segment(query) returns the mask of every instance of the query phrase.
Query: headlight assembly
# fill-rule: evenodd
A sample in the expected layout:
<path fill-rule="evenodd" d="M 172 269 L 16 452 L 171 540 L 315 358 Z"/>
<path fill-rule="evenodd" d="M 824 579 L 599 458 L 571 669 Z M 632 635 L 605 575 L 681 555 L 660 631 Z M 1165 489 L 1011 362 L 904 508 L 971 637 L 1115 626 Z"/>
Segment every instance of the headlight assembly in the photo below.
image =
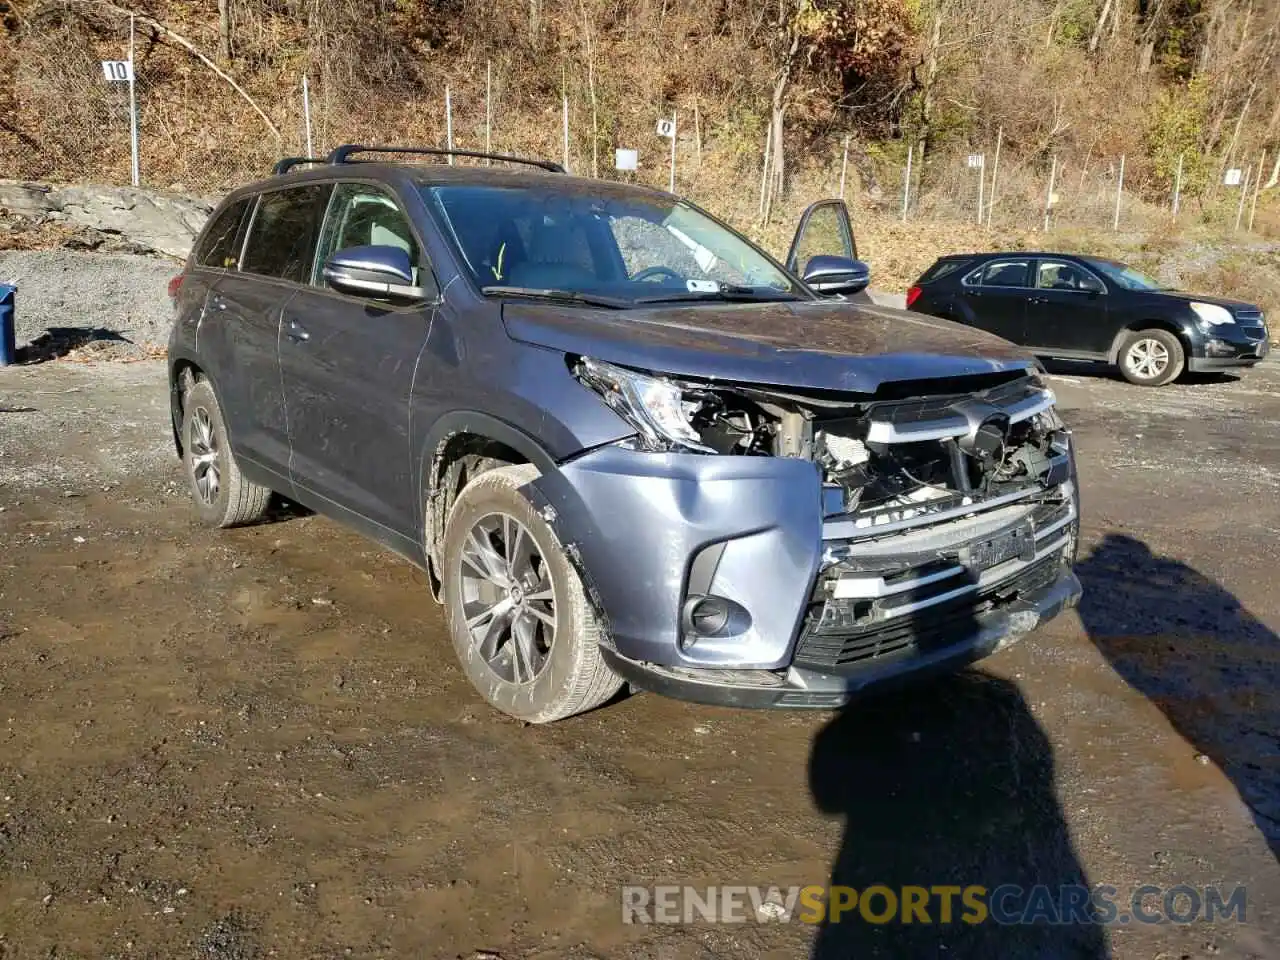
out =
<path fill-rule="evenodd" d="M 636 429 L 644 448 L 653 451 L 668 451 L 675 449 L 705 453 L 717 453 L 715 449 L 703 443 L 690 419 L 702 408 L 703 402 L 693 392 L 667 379 L 650 376 L 604 362 L 584 358 L 576 365 L 575 373 L 579 380 L 599 395 L 606 404 Z"/>
<path fill-rule="evenodd" d="M 1197 316 L 1202 325 L 1212 327 L 1233 324 L 1235 319 L 1232 313 L 1224 307 L 1214 304 L 1199 302 L 1194 302 L 1189 305 Z"/>

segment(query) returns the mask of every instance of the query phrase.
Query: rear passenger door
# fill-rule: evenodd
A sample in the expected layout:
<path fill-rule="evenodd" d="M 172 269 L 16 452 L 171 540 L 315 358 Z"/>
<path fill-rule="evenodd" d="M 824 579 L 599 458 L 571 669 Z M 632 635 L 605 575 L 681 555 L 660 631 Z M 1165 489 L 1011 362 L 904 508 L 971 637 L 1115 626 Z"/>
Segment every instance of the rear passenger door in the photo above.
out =
<path fill-rule="evenodd" d="M 274 475 L 272 487 L 288 490 L 289 434 L 278 360 L 279 325 L 282 308 L 308 278 L 329 185 L 306 185 L 267 192 L 259 197 L 250 222 L 247 239 L 236 272 L 228 272 L 218 282 L 209 300 L 209 312 L 200 334 L 200 353 L 220 355 L 213 374 L 235 453 Z"/>
<path fill-rule="evenodd" d="M 291 476 L 299 499 L 327 512 L 345 511 L 345 519 L 380 540 L 404 552 L 417 541 L 416 477 L 411 475 L 412 453 L 409 429 L 409 402 L 418 358 L 429 331 L 435 302 L 405 302 L 341 293 L 329 287 L 323 277 L 324 260 L 340 250 L 367 245 L 391 245 L 406 251 L 418 272 L 416 283 L 435 294 L 435 281 L 409 217 L 396 196 L 383 185 L 345 181 L 335 186 L 308 285 L 284 308 L 280 357 L 292 446 Z"/>
<path fill-rule="evenodd" d="M 1016 343 L 1025 343 L 1027 302 L 1031 294 L 1030 284 L 1031 262 L 1030 258 L 1003 257 L 989 260 L 966 275 L 961 281 L 960 308 L 966 322 Z"/>

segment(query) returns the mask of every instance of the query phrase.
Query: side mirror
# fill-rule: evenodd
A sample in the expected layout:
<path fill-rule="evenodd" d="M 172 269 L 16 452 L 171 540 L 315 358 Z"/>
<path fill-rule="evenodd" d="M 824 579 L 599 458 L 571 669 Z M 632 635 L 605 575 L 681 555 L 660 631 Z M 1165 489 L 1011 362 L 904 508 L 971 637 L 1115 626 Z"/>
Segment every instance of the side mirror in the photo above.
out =
<path fill-rule="evenodd" d="M 427 293 L 423 287 L 414 284 L 413 267 L 407 252 L 397 247 L 386 245 L 370 245 L 344 249 L 329 257 L 323 268 L 323 276 L 334 289 L 351 295 L 403 299 L 426 299 Z"/>
<path fill-rule="evenodd" d="M 870 281 L 870 266 L 862 261 L 839 256 L 819 255 L 808 260 L 803 276 L 804 282 L 814 290 L 826 294 L 835 294 L 858 293 L 866 289 Z"/>

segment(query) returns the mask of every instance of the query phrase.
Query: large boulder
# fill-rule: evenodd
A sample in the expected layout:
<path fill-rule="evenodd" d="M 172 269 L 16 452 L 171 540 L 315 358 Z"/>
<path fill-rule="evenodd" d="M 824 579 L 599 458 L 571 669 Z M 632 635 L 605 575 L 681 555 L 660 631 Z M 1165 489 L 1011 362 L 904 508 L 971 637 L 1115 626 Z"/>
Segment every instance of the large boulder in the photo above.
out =
<path fill-rule="evenodd" d="M 22 217 L 48 221 L 61 221 L 99 233 L 124 238 L 133 248 L 185 260 L 196 237 L 215 204 L 208 199 L 167 192 L 126 187 L 80 185 L 54 186 L 16 181 L 0 181 L 0 209 Z"/>

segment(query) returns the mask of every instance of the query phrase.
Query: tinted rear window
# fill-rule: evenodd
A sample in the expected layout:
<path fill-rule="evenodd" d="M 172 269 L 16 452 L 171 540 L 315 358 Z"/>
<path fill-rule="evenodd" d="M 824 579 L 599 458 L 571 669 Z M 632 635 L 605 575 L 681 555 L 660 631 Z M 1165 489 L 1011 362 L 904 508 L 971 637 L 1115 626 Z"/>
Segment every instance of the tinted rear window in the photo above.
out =
<path fill-rule="evenodd" d="M 208 267 L 233 270 L 238 267 L 243 235 L 241 231 L 252 201 L 249 197 L 232 204 L 216 216 L 203 235 L 195 259 L 197 264 Z"/>
<path fill-rule="evenodd" d="M 331 188 L 331 184 L 321 184 L 276 191 L 262 195 L 252 226 L 242 265 L 242 271 L 299 282 L 308 282 L 317 240 Z"/>
<path fill-rule="evenodd" d="M 917 284 L 930 283 L 939 280 L 956 272 L 969 263 L 970 259 L 942 259 L 937 261 L 917 280 Z"/>

